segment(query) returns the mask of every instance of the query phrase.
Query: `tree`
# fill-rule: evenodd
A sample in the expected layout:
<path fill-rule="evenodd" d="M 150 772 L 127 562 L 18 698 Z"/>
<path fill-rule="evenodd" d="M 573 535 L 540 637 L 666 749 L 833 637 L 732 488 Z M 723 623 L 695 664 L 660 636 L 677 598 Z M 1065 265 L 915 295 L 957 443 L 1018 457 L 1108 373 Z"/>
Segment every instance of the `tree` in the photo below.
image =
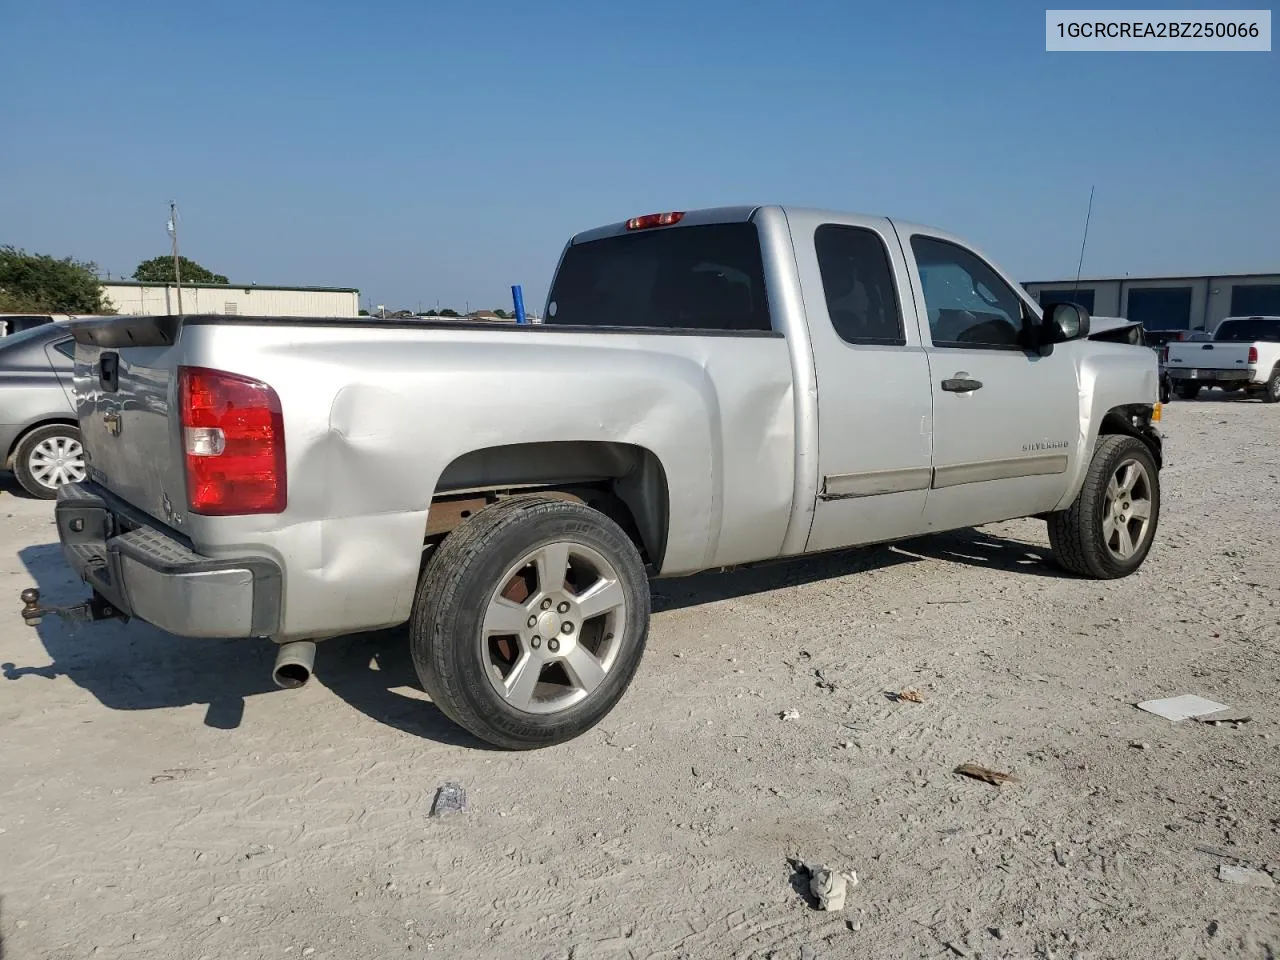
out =
<path fill-rule="evenodd" d="M 446 308 L 440 311 L 439 316 L 449 318 L 458 318 L 459 314 L 451 308 Z"/>
<path fill-rule="evenodd" d="M 510 319 L 508 314 L 503 308 L 499 308 L 493 311 L 493 312 L 496 317 L 500 319 Z"/>
<path fill-rule="evenodd" d="M 174 262 L 171 255 L 163 255 L 141 262 L 133 273 L 133 279 L 137 281 L 175 283 Z M 229 279 L 224 275 L 214 273 L 197 263 L 183 256 L 179 256 L 181 268 L 181 279 L 183 283 L 198 284 L 229 284 Z"/>
<path fill-rule="evenodd" d="M 369 312 L 365 309 L 358 309 L 358 316 L 362 316 L 366 317 L 369 316 Z"/>
<path fill-rule="evenodd" d="M 434 309 L 429 309 L 424 313 L 420 315 L 427 317 L 437 317 L 439 316 L 438 312 Z"/>
<path fill-rule="evenodd" d="M 0 312 L 12 312 L 89 314 L 114 312 L 104 299 L 102 285 L 97 276 L 97 267 L 95 263 L 77 261 L 69 257 L 58 259 L 48 255 L 28 253 L 12 246 L 2 246 L 0 250 Z"/>

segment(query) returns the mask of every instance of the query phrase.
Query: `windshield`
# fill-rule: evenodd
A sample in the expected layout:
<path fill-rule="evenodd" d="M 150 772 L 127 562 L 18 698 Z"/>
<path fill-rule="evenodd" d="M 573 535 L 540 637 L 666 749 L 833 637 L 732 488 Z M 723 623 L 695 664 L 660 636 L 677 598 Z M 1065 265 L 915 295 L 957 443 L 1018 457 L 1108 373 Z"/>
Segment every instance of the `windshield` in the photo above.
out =
<path fill-rule="evenodd" d="M 1224 320 L 1217 330 L 1214 340 L 1234 342 L 1280 342 L 1280 317 L 1251 317 Z"/>

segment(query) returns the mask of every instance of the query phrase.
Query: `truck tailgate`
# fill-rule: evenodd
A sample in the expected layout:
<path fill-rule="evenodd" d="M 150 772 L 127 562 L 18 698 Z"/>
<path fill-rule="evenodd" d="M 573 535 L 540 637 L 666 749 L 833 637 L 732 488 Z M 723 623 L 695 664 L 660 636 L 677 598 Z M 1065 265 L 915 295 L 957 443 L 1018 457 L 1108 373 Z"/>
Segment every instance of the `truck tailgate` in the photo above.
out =
<path fill-rule="evenodd" d="M 1176 369 L 1248 370 L 1249 343 L 1216 342 L 1200 342 L 1170 343 L 1168 347 L 1167 366 Z"/>
<path fill-rule="evenodd" d="M 177 350 L 172 342 L 176 327 L 161 329 L 152 318 L 122 318 L 110 321 L 90 321 L 76 325 L 75 391 L 77 412 L 90 479 L 161 522 L 171 523 L 174 509 L 181 509 L 185 503 L 185 477 L 181 447 L 181 430 L 175 407 Z M 139 331 L 133 328 L 148 324 L 155 329 Z"/>

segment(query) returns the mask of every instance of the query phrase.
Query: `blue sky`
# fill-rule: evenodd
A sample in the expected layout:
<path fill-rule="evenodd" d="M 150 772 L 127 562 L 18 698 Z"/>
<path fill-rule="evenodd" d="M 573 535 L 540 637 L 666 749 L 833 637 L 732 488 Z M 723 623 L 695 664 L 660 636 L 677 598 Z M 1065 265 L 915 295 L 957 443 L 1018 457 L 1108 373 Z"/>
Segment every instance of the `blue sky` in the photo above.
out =
<path fill-rule="evenodd" d="M 178 200 L 183 253 L 238 282 L 359 286 L 363 299 L 394 306 L 509 307 L 509 284 L 523 283 L 529 305 L 540 305 L 562 245 L 572 232 L 646 212 L 745 202 L 787 202 L 893 215 L 946 228 L 970 238 L 1024 281 L 1074 275 L 1089 188 L 1096 188 L 1085 275 L 1280 270 L 1280 54 L 1045 53 L 1044 7 L 1022 2 L 768 3 L 739 0 L 445 4 L 428 1 L 187 4 L 46 1 L 5 5 L 5 95 L 0 100 L 0 243 L 93 260 L 117 276 L 167 249 L 166 203 Z"/>

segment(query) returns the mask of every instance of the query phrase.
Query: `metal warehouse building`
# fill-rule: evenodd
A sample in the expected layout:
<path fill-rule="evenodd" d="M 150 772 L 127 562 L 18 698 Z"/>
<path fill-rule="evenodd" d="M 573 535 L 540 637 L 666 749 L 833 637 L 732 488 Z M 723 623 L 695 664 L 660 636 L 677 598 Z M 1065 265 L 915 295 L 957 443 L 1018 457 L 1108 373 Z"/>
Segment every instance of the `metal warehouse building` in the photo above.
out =
<path fill-rule="evenodd" d="M 1280 315 L 1280 273 L 1255 274 L 1105 278 L 1043 282 L 1023 283 L 1024 288 L 1043 305 L 1058 302 L 1077 302 L 1096 315 L 1121 317 L 1140 322 L 1149 330 L 1214 330 L 1219 322 L 1228 316 Z"/>
<path fill-rule="evenodd" d="M 359 308 L 359 294 L 356 288 L 300 287 L 185 284 L 181 288 L 183 313 L 201 314 L 313 317 L 357 317 Z M 104 294 L 120 315 L 166 315 L 179 313 L 175 285 L 158 282 L 121 281 L 104 281 Z"/>

